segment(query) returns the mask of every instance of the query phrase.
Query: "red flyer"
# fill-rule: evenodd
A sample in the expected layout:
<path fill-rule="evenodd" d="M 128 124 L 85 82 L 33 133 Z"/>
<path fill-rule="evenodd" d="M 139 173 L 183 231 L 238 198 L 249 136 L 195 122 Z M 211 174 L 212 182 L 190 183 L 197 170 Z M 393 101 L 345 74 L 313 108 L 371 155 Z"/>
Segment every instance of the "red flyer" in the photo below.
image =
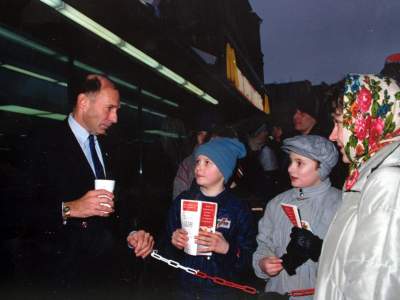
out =
<path fill-rule="evenodd" d="M 198 235 L 199 231 L 215 232 L 217 211 L 218 207 L 217 203 L 193 200 L 189 200 L 183 199 L 181 202 L 181 220 L 182 228 L 185 229 L 188 233 L 189 240 L 187 246 L 184 250 L 187 254 L 194 255 L 205 255 L 209 256 L 213 253 L 209 252 L 202 253 L 198 252 L 198 247 L 202 247 L 195 243 L 194 237 Z"/>
<path fill-rule="evenodd" d="M 302 226 L 301 220 L 298 208 L 296 205 L 281 203 L 281 206 L 283 210 L 289 219 L 292 224 L 297 227 L 301 228 Z"/>

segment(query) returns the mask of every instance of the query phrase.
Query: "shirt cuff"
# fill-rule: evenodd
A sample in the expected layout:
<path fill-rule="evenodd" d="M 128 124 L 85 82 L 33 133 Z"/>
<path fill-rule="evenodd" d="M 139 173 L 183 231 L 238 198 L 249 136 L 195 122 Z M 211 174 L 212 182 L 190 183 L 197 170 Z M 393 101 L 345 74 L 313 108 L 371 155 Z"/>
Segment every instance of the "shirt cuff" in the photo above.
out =
<path fill-rule="evenodd" d="M 61 214 L 63 222 L 63 225 L 66 225 L 67 224 L 67 220 L 64 215 L 64 202 L 62 202 L 61 210 Z"/>

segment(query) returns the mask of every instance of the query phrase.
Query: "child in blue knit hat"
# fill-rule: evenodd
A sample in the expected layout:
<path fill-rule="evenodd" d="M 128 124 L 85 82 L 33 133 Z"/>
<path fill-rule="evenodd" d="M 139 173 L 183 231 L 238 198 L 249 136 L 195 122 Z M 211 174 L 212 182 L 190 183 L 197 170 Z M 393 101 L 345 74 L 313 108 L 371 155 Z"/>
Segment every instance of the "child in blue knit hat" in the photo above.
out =
<path fill-rule="evenodd" d="M 247 204 L 235 196 L 226 185 L 232 175 L 238 159 L 242 158 L 247 154 L 244 145 L 236 139 L 228 138 L 215 138 L 200 146 L 196 151 L 195 177 L 197 185 L 190 190 L 182 193 L 174 200 L 170 209 L 167 222 L 167 236 L 171 242 L 167 247 L 169 254 L 177 258 L 182 265 L 204 272 L 211 276 L 215 276 L 232 281 L 240 281 L 240 276 L 251 269 L 251 260 L 252 254 L 255 249 L 255 228 L 250 210 Z M 182 228 L 180 214 L 182 199 L 212 202 L 218 203 L 216 233 L 201 231 L 195 239 L 197 244 L 202 246 L 198 251 L 211 252 L 212 256 L 192 256 L 183 251 L 188 241 L 188 233 Z M 189 299 L 236 299 L 238 293 L 233 289 L 214 284 L 210 280 L 206 280 L 196 277 L 185 272 L 180 272 L 180 286 L 178 298 Z"/>

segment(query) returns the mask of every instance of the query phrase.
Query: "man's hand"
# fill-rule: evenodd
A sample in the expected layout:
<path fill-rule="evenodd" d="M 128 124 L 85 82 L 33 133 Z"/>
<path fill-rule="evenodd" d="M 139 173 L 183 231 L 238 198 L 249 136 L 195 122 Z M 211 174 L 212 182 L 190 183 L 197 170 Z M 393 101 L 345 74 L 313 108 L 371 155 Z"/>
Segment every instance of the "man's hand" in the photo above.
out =
<path fill-rule="evenodd" d="M 262 271 L 266 274 L 271 277 L 273 277 L 277 275 L 283 270 L 282 261 L 280 258 L 273 256 L 263 257 L 259 262 L 259 265 Z"/>
<path fill-rule="evenodd" d="M 154 240 L 153 236 L 143 230 L 139 230 L 132 233 L 128 235 L 127 240 L 128 243 L 134 250 L 136 257 L 140 257 L 144 258 L 146 257 L 152 252 L 154 244 Z"/>
<path fill-rule="evenodd" d="M 178 229 L 174 231 L 171 238 L 171 243 L 177 248 L 181 250 L 186 246 L 189 238 L 187 232 L 183 229 Z"/>
<path fill-rule="evenodd" d="M 92 190 L 88 192 L 80 198 L 76 200 L 64 203 L 64 205 L 70 207 L 70 217 L 75 218 L 85 218 L 95 216 L 107 217 L 114 212 L 114 194 L 105 190 L 102 189 L 98 190 Z"/>
<path fill-rule="evenodd" d="M 215 233 L 203 231 L 199 231 L 199 235 L 195 237 L 196 243 L 199 245 L 203 246 L 202 248 L 198 248 L 198 252 L 213 252 L 221 254 L 225 254 L 228 252 L 229 248 L 229 244 L 225 239 L 221 232 L 215 232 Z"/>

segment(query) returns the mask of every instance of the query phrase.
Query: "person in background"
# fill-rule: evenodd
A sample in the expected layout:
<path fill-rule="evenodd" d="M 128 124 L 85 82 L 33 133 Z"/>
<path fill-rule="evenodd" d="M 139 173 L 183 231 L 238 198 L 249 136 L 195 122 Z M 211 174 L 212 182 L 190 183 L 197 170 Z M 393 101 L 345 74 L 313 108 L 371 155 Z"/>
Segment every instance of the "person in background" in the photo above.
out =
<path fill-rule="evenodd" d="M 400 53 L 396 53 L 391 55 L 390 55 L 385 59 L 385 63 L 383 68 L 380 73 L 383 76 L 389 77 L 395 80 L 396 80 L 397 84 L 400 85 Z"/>
<path fill-rule="evenodd" d="M 143 230 L 137 229 L 128 234 L 134 228 L 130 228 L 125 232 L 121 232 L 118 226 L 118 214 L 115 210 L 117 197 L 111 192 L 104 190 L 94 190 L 94 179 L 114 179 L 112 164 L 106 145 L 101 138 L 113 124 L 118 122 L 117 112 L 120 107 L 119 92 L 111 81 L 103 75 L 91 74 L 84 77 L 76 88 L 76 102 L 72 112 L 66 120 L 53 128 L 40 132 L 40 136 L 33 139 L 36 146 L 30 161 L 31 170 L 29 186 L 31 195 L 26 204 L 29 234 L 25 251 L 29 281 L 35 292 L 42 287 L 51 294 L 53 290 L 61 291 L 58 296 L 70 296 L 74 293 L 101 289 L 114 282 L 112 270 L 118 264 L 115 250 L 118 245 L 126 246 L 126 237 L 136 256 L 144 258 L 151 252 L 153 245 L 153 237 Z"/>
<path fill-rule="evenodd" d="M 335 101 L 335 111 L 333 115 L 335 126 L 329 138 L 339 146 L 343 162 L 349 165 L 349 173 L 343 189 L 343 201 L 331 225 L 325 238 L 319 265 L 315 299 L 320 300 L 362 299 L 385 300 L 399 299 L 400 281 L 400 248 L 399 244 L 400 234 L 399 226 L 400 220 L 400 88 L 392 78 L 378 76 L 351 74 L 346 77 L 342 91 Z"/>
<path fill-rule="evenodd" d="M 288 176 L 287 169 L 289 165 L 290 161 L 287 153 L 282 150 L 281 147 L 284 140 L 292 135 L 287 136 L 287 135 L 282 128 L 278 122 L 276 122 L 272 129 L 272 135 L 271 133 L 272 138 L 269 144 L 276 157 L 276 159 L 278 166 L 277 170 L 273 172 L 274 180 L 274 186 L 275 192 L 274 196 L 287 190 L 291 187 L 290 180 Z"/>
<path fill-rule="evenodd" d="M 209 138 L 210 133 L 205 130 L 200 130 L 195 133 L 196 135 L 195 140 L 196 138 L 196 143 L 193 152 L 182 161 L 179 165 L 177 173 L 174 179 L 173 186 L 173 200 L 181 193 L 186 190 L 190 189 L 194 179 L 194 171 L 195 161 L 194 152 L 197 147 L 207 141 Z"/>
<path fill-rule="evenodd" d="M 333 126 L 329 118 L 330 110 L 324 106 L 325 100 L 326 99 L 319 95 L 318 96 L 316 91 L 312 90 L 305 95 L 300 96 L 296 101 L 296 106 L 294 114 L 292 119 L 293 123 L 294 130 L 299 134 L 305 135 L 309 134 L 314 135 L 319 135 L 327 138 L 329 135 L 331 126 Z"/>
<path fill-rule="evenodd" d="M 330 111 L 324 107 L 325 99 L 321 99 L 316 96 L 315 92 L 311 92 L 304 96 L 300 97 L 296 102 L 296 109 L 293 118 L 293 125 L 295 130 L 298 134 L 305 135 L 309 134 L 322 136 L 328 138 L 330 131 L 333 126 L 330 120 Z M 277 152 L 280 164 L 279 171 L 278 190 L 283 191 L 290 187 L 290 181 L 286 172 L 289 161 L 288 156 L 282 152 Z M 333 169 L 330 175 L 332 185 L 340 189 L 343 184 L 343 177 L 346 171 L 344 166 L 340 161 Z"/>
<path fill-rule="evenodd" d="M 291 186 L 290 178 L 288 176 L 287 170 L 290 163 L 289 155 L 281 149 L 282 142 L 285 138 L 282 136 L 289 137 L 300 134 L 301 135 L 310 135 L 308 134 L 326 136 L 328 135 L 322 133 L 319 122 L 320 118 L 320 102 L 311 91 L 305 94 L 299 94 L 295 102 L 295 109 L 292 117 L 292 121 L 294 132 L 283 132 L 281 127 L 275 127 L 273 131 L 274 141 L 272 145 L 278 159 L 279 164 L 276 189 L 278 193 L 288 190 Z"/>
<path fill-rule="evenodd" d="M 282 128 L 278 125 L 274 125 L 272 129 L 272 136 L 275 143 L 280 144 L 282 143 L 283 132 Z"/>
<path fill-rule="evenodd" d="M 226 185 L 232 175 L 238 159 L 243 157 L 246 153 L 245 146 L 236 139 L 217 137 L 198 147 L 195 152 L 196 161 L 195 176 L 197 185 L 193 186 L 190 190 L 179 195 L 173 202 L 168 214 L 167 223 L 166 238 L 170 241 L 166 247 L 166 251 L 176 258 L 181 264 L 204 272 L 211 276 L 215 276 L 234 281 L 251 268 L 251 255 L 255 248 L 255 230 L 250 209 L 245 202 L 236 197 Z M 196 200 L 214 202 L 218 204 L 216 233 L 201 231 L 195 239 L 198 245 L 204 246 L 202 252 L 212 252 L 212 256 L 194 256 L 187 254 L 183 251 L 188 241 L 188 234 L 182 227 L 180 213 L 182 199 Z M 179 294 L 182 299 L 237 299 L 235 290 L 217 285 L 208 280 L 202 279 L 182 271 L 179 278 L 180 285 Z"/>
<path fill-rule="evenodd" d="M 195 158 L 194 154 L 197 147 L 206 142 L 210 139 L 213 131 L 220 125 L 221 119 L 217 113 L 213 111 L 209 112 L 208 111 L 202 113 L 198 115 L 195 121 L 195 141 L 194 148 L 191 154 L 184 159 L 179 165 L 178 170 L 173 182 L 173 194 L 172 196 L 174 200 L 178 195 L 184 191 L 189 190 L 194 182 L 194 174 Z"/>
<path fill-rule="evenodd" d="M 243 176 L 240 187 L 243 192 L 247 192 L 246 198 L 250 201 L 252 207 L 265 207 L 265 204 L 276 195 L 275 190 L 275 183 L 278 166 L 278 162 L 275 154 L 269 145 L 269 136 L 272 130 L 269 124 L 263 121 L 249 136 L 247 140 L 248 150 L 246 156 L 240 163 L 243 168 Z"/>
<path fill-rule="evenodd" d="M 272 132 L 271 125 L 270 127 L 268 123 L 264 124 L 267 135 L 266 141 L 264 145 L 261 149 L 258 158 L 262 167 L 263 171 L 263 182 L 260 184 L 263 184 L 265 193 L 264 194 L 265 203 L 267 202 L 275 196 L 276 196 L 276 186 L 275 188 L 276 183 L 278 171 L 279 166 L 277 157 L 273 148 L 271 145 L 272 141 L 270 139 L 270 135 Z"/>
<path fill-rule="evenodd" d="M 292 138 L 284 139 L 282 149 L 289 153 L 291 162 L 288 169 L 293 188 L 278 195 L 267 204 L 264 215 L 260 221 L 257 239 L 258 246 L 253 255 L 253 267 L 256 275 L 260 278 L 266 280 L 265 291 L 284 294 L 294 290 L 315 288 L 316 272 L 323 239 L 340 202 L 341 194 L 339 190 L 332 187 L 328 175 L 338 159 L 338 153 L 334 145 L 324 137 L 312 135 L 300 135 Z M 298 206 L 303 228 L 294 227 L 281 207 L 283 203 Z M 312 297 L 304 297 L 301 299 L 312 299 Z"/>
<path fill-rule="evenodd" d="M 298 101 L 297 106 L 295 112 L 293 116 L 293 121 L 294 129 L 300 134 L 306 135 L 309 134 L 315 134 L 319 135 L 320 134 L 319 130 L 317 126 L 318 122 L 318 108 L 317 101 L 305 101 L 307 99 L 302 99 L 303 101 Z"/>

